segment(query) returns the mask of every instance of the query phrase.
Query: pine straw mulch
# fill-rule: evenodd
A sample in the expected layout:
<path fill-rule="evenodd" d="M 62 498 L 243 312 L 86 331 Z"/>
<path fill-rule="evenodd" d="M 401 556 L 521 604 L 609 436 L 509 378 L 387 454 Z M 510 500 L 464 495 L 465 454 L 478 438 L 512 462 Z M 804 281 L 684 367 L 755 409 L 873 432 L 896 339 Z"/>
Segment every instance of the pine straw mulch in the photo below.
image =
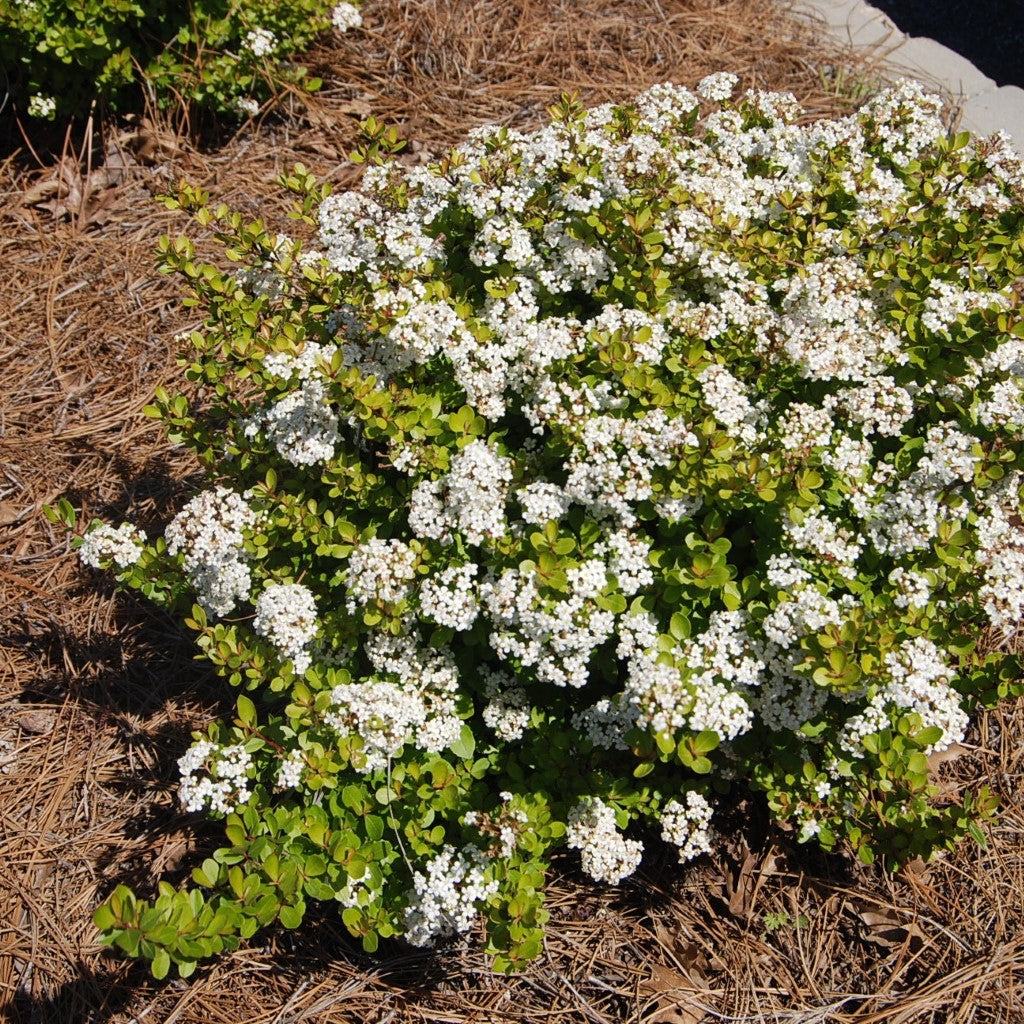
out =
<path fill-rule="evenodd" d="M 87 519 L 128 517 L 157 532 L 195 480 L 194 466 L 140 415 L 155 385 L 176 381 L 173 335 L 190 324 L 174 283 L 153 273 L 153 251 L 158 235 L 187 227 L 151 198 L 184 176 L 244 212 L 279 217 L 285 206 L 271 182 L 297 160 L 336 182 L 355 180 L 347 156 L 366 113 L 402 125 L 414 161 L 445 148 L 481 121 L 533 124 L 562 90 L 578 90 L 587 103 L 625 99 L 657 80 L 693 83 L 708 72 L 731 67 L 751 86 L 792 90 L 814 116 L 847 111 L 872 71 L 861 58 L 831 52 L 808 24 L 786 17 L 772 0 L 378 0 L 364 7 L 365 29 L 321 46 L 312 57 L 327 84 L 314 102 L 243 130 L 218 150 L 199 152 L 153 119 L 107 134 L 98 155 L 73 154 L 32 172 L 21 155 L 0 166 L 0 341 L 4 379 L 0 425 L 0 1017 L 37 1024 L 384 1022 L 644 1022 L 759 1021 L 931 1024 L 1024 1021 L 1024 813 L 1019 802 L 1024 765 L 1024 718 L 1008 706 L 983 716 L 962 756 L 941 769 L 950 791 L 990 785 L 1004 806 L 985 851 L 965 844 L 953 857 L 892 877 L 812 854 L 752 816 L 727 837 L 717 858 L 682 869 L 656 858 L 618 890 L 596 891 L 560 862 L 549 889 L 552 920 L 546 953 L 518 978 L 494 978 L 473 940 L 428 955 L 394 944 L 374 959 L 359 952 L 328 909 L 317 911 L 298 933 L 272 931 L 182 983 L 154 983 L 143 968 L 100 949 L 90 911 L 118 881 L 149 892 L 159 877 L 181 880 L 218 831 L 177 811 L 174 766 L 193 729 L 218 713 L 226 688 L 193 660 L 189 639 L 173 621 L 80 568 L 63 534 L 39 515 L 41 506 L 65 494 Z"/>

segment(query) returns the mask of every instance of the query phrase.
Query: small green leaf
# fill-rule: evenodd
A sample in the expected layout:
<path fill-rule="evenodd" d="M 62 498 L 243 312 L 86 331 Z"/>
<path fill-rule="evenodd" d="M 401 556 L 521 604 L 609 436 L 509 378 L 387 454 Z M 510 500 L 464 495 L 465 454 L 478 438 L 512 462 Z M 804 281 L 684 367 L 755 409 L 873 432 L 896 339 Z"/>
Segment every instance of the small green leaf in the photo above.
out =
<path fill-rule="evenodd" d="M 720 737 L 718 733 L 713 730 L 703 730 L 693 739 L 693 748 L 696 753 L 701 754 L 707 753 L 717 748 L 720 742 Z"/>
<path fill-rule="evenodd" d="M 450 750 L 459 757 L 466 760 L 471 759 L 475 751 L 475 741 L 472 730 L 469 725 L 464 723 L 461 728 L 460 734 L 459 738 L 450 745 Z"/>
<path fill-rule="evenodd" d="M 253 701 L 243 693 L 237 699 L 236 705 L 237 707 L 239 720 L 245 725 L 252 726 L 256 720 L 256 710 Z"/>
<path fill-rule="evenodd" d="M 281 923 L 285 928 L 292 929 L 299 927 L 303 917 L 305 907 L 301 904 L 295 905 L 285 905 L 281 907 L 278 915 Z"/>
<path fill-rule="evenodd" d="M 156 949 L 151 965 L 151 972 L 154 978 L 161 980 L 167 977 L 171 964 L 171 960 L 168 951 L 162 947 Z"/>
<path fill-rule="evenodd" d="M 96 928 L 102 932 L 106 932 L 114 926 L 116 919 L 113 912 L 108 904 L 102 904 L 96 908 L 93 914 L 93 922 Z"/>

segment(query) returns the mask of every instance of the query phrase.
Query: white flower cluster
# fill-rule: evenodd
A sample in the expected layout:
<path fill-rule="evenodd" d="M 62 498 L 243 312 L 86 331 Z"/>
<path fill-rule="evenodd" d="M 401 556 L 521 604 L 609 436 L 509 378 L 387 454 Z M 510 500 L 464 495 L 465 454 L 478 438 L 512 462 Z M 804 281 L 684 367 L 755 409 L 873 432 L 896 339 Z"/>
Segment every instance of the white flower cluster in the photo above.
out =
<path fill-rule="evenodd" d="M 265 57 L 272 54 L 278 42 L 276 35 L 270 30 L 262 28 L 256 28 L 247 32 L 243 44 L 252 56 L 259 58 Z"/>
<path fill-rule="evenodd" d="M 657 468 L 670 466 L 683 448 L 698 446 L 696 437 L 682 421 L 669 418 L 661 409 L 654 409 L 641 419 L 625 419 L 607 415 L 591 416 L 585 420 L 577 443 L 566 465 L 569 473 L 564 492 L 574 501 L 586 506 L 598 517 L 613 517 L 625 527 L 635 526 L 636 520 L 635 505 L 654 496 L 654 473 Z"/>
<path fill-rule="evenodd" d="M 608 750 L 629 750 L 625 737 L 629 729 L 636 725 L 640 714 L 640 709 L 623 696 L 613 699 L 605 698 L 574 714 L 571 720 L 572 727 L 596 747 Z"/>
<path fill-rule="evenodd" d="M 117 529 L 107 524 L 100 524 L 90 529 L 83 537 L 78 556 L 84 564 L 99 569 L 104 562 L 112 562 L 120 568 L 126 568 L 138 562 L 146 537 L 145 533 L 129 523 L 124 523 Z"/>
<path fill-rule="evenodd" d="M 1022 482 L 1021 474 L 1015 473 L 1006 480 L 1003 487 L 989 500 L 988 509 L 979 519 L 976 527 L 979 544 L 977 560 L 983 571 L 982 583 L 978 591 L 978 598 L 992 625 L 1008 634 L 1016 632 L 1024 615 L 1024 531 L 1019 508 L 1019 495 Z"/>
<path fill-rule="evenodd" d="M 464 631 L 471 628 L 478 615 L 479 603 L 474 588 L 474 581 L 480 569 L 475 563 L 450 567 L 427 579 L 420 586 L 419 595 L 421 612 L 430 620 L 459 631 Z"/>
<path fill-rule="evenodd" d="M 301 387 L 243 422 L 243 433 L 250 439 L 262 431 L 284 460 L 296 466 L 308 466 L 328 461 L 333 458 L 340 435 L 339 422 L 329 403 L 323 383 L 318 380 L 307 380 Z"/>
<path fill-rule="evenodd" d="M 272 583 L 265 588 L 256 601 L 253 627 L 257 635 L 264 637 L 275 647 L 284 659 L 291 660 L 296 673 L 302 674 L 309 666 L 311 661 L 308 649 L 316 635 L 318 627 L 317 609 L 313 594 L 304 585 L 292 583 L 284 584 Z"/>
<path fill-rule="evenodd" d="M 651 616 L 628 615 L 620 624 L 619 656 L 628 659 L 625 701 L 638 709 L 637 723 L 655 733 L 674 734 L 684 729 L 716 732 L 723 738 L 732 739 L 750 729 L 754 721 L 747 693 L 761 684 L 765 670 L 760 645 L 753 641 L 746 630 L 746 615 L 741 612 L 715 612 L 705 633 L 676 646 L 664 659 L 659 653 L 657 628 Z"/>
<path fill-rule="evenodd" d="M 505 508 L 508 486 L 511 481 L 511 459 L 498 453 L 492 445 L 480 440 L 473 440 L 452 458 L 449 473 L 440 481 L 425 480 L 418 484 L 412 495 L 409 518 L 410 526 L 417 536 L 449 541 L 453 529 L 459 530 L 469 544 L 478 545 L 501 538 L 507 531 Z"/>
<path fill-rule="evenodd" d="M 651 542 L 621 529 L 608 535 L 607 540 L 596 545 L 594 551 L 596 556 L 603 557 L 608 556 L 608 570 L 614 575 L 623 594 L 631 596 L 654 583 L 654 576 L 650 566 Z"/>
<path fill-rule="evenodd" d="M 903 642 L 898 649 L 886 655 L 884 661 L 889 679 L 870 700 L 861 712 L 849 718 L 840 735 L 840 746 L 853 757 L 862 756 L 862 744 L 865 737 L 890 727 L 893 715 L 914 712 L 921 716 L 922 728 L 940 727 L 943 736 L 927 748 L 928 752 L 943 750 L 963 739 L 968 723 L 968 717 L 962 708 L 959 695 L 952 685 L 952 673 L 944 656 L 931 641 L 918 637 Z"/>
<path fill-rule="evenodd" d="M 498 881 L 485 878 L 489 862 L 478 848 L 466 845 L 461 851 L 447 844 L 426 866 L 425 872 L 414 872 L 413 888 L 407 895 L 407 907 L 404 918 L 405 938 L 415 946 L 431 946 L 440 938 L 468 931 L 480 906 L 484 904 L 498 891 Z"/>
<path fill-rule="evenodd" d="M 415 574 L 416 554 L 406 543 L 396 539 L 372 538 L 357 545 L 349 555 L 347 587 L 350 596 L 347 603 L 348 610 L 353 614 L 358 606 L 377 601 L 389 604 L 396 604 L 410 595 Z"/>
<path fill-rule="evenodd" d="M 514 684 L 511 677 L 505 672 L 487 671 L 485 675 L 485 691 L 488 701 L 482 712 L 482 720 L 500 739 L 508 742 L 521 739 L 530 723 L 531 712 L 529 699 L 524 689 Z"/>
<path fill-rule="evenodd" d="M 340 33 L 362 26 L 362 17 L 359 9 L 354 3 L 343 2 L 334 6 L 331 16 L 333 25 Z"/>
<path fill-rule="evenodd" d="M 1008 304 L 1005 296 L 997 292 L 984 292 L 967 289 L 956 283 L 935 279 L 931 283 L 930 295 L 925 300 L 921 321 L 924 326 L 935 333 L 948 332 L 963 318 L 967 317 L 971 312 L 993 306 L 1004 307 Z"/>
<path fill-rule="evenodd" d="M 255 526 L 258 517 L 240 494 L 219 486 L 194 496 L 183 508 L 164 531 L 168 551 L 172 556 L 181 554 L 186 575 L 204 609 L 215 615 L 224 616 L 231 612 L 238 601 L 248 600 L 251 587 L 250 569 L 243 551 L 244 531 Z"/>
<path fill-rule="evenodd" d="M 27 110 L 29 117 L 51 120 L 56 115 L 56 98 L 40 94 L 35 94 L 30 97 Z"/>
<path fill-rule="evenodd" d="M 324 717 L 325 723 L 342 735 L 358 735 L 362 740 L 362 762 L 354 765 L 358 771 L 365 773 L 385 768 L 404 744 L 411 743 L 428 752 L 439 752 L 459 739 L 462 723 L 457 714 L 455 700 L 458 690 L 458 673 L 451 657 L 421 650 L 410 637 L 393 638 L 380 635 L 366 648 L 378 674 L 359 682 L 336 686 L 331 692 L 331 707 Z"/>
<path fill-rule="evenodd" d="M 752 448 L 761 438 L 760 430 L 765 418 L 763 403 L 760 408 L 752 405 L 744 387 L 724 366 L 713 362 L 696 376 L 702 388 L 706 404 L 729 434 Z"/>
<path fill-rule="evenodd" d="M 739 80 L 735 74 L 728 72 L 716 72 L 704 77 L 697 85 L 697 92 L 705 99 L 715 102 L 721 102 L 730 98 Z"/>
<path fill-rule="evenodd" d="M 521 517 L 524 523 L 539 525 L 543 525 L 549 521 L 558 521 L 568 510 L 571 501 L 561 487 L 546 481 L 536 481 L 516 492 L 516 496 L 521 508 Z"/>
<path fill-rule="evenodd" d="M 614 810 L 597 797 L 587 797 L 575 805 L 568 815 L 566 834 L 567 847 L 580 850 L 582 870 L 596 881 L 615 884 L 634 872 L 642 859 L 643 845 L 640 841 L 625 838 L 617 828 Z"/>
<path fill-rule="evenodd" d="M 888 582 L 896 587 L 896 592 L 893 599 L 896 607 L 903 609 L 912 607 L 923 608 L 927 606 L 932 593 L 932 584 L 927 574 L 897 566 L 889 573 Z"/>
<path fill-rule="evenodd" d="M 685 796 L 685 804 L 675 799 L 669 801 L 660 813 L 661 837 L 667 842 L 678 847 L 680 864 L 705 853 L 712 853 L 711 836 L 709 830 L 712 814 L 712 807 L 702 795 L 694 791 L 688 791 Z"/>
<path fill-rule="evenodd" d="M 499 577 L 486 579 L 479 589 L 479 597 L 490 618 L 493 629 L 490 638 L 491 647 L 501 660 L 517 659 L 523 667 L 531 669 L 538 680 L 559 686 L 584 687 L 589 679 L 589 663 L 594 651 L 610 637 L 614 624 L 614 614 L 600 608 L 594 601 L 608 583 L 608 568 L 603 560 L 595 558 L 567 571 L 566 592 L 560 601 L 541 598 L 538 581 L 534 573 L 520 568 L 505 570 Z"/>
<path fill-rule="evenodd" d="M 179 795 L 183 808 L 188 811 L 199 811 L 205 808 L 224 814 L 231 813 L 247 802 L 251 794 L 249 775 L 252 764 L 251 754 L 241 745 L 220 746 L 208 740 L 199 740 L 193 744 L 177 762 L 180 774 Z"/>
<path fill-rule="evenodd" d="M 862 551 L 865 542 L 852 531 L 820 512 L 811 511 L 798 523 L 788 521 L 785 525 L 786 531 L 793 544 L 801 550 L 818 556 L 835 567 L 840 574 L 849 580 L 856 577 L 856 562 Z"/>
<path fill-rule="evenodd" d="M 292 751 L 282 758 L 279 763 L 276 778 L 276 787 L 281 790 L 297 788 L 301 783 L 303 774 L 307 764 L 304 752 L 300 748 Z"/>

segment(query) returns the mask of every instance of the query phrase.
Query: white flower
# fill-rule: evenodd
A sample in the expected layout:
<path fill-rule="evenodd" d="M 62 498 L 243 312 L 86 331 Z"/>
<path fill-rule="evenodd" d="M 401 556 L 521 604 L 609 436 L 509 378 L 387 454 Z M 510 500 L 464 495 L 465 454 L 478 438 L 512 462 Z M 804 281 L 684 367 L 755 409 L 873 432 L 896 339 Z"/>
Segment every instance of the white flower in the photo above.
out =
<path fill-rule="evenodd" d="M 146 538 L 145 533 L 129 523 L 123 523 L 120 527 L 114 528 L 106 524 L 101 524 L 89 530 L 83 537 L 78 556 L 84 564 L 99 569 L 103 562 L 111 561 L 120 568 L 124 569 L 137 562 Z"/>
<path fill-rule="evenodd" d="M 663 839 L 679 848 L 679 862 L 685 862 L 703 853 L 712 853 L 709 829 L 712 813 L 712 808 L 705 798 L 697 792 L 688 791 L 685 796 L 685 805 L 677 800 L 670 800 L 661 811 L 660 820 L 662 828 L 661 835 Z"/>
<path fill-rule="evenodd" d="M 597 797 L 589 797 L 580 801 L 569 813 L 566 831 L 566 840 L 568 848 L 580 850 L 582 869 L 596 881 L 615 884 L 634 872 L 642 858 L 643 846 L 641 842 L 624 838 L 617 829 L 614 810 Z"/>
<path fill-rule="evenodd" d="M 177 761 L 180 773 L 179 797 L 185 811 L 198 811 L 206 808 L 224 814 L 231 813 L 247 802 L 251 794 L 248 774 L 252 765 L 252 757 L 242 745 L 219 746 L 208 740 L 199 740 Z"/>
<path fill-rule="evenodd" d="M 262 28 L 255 28 L 246 34 L 243 45 L 254 57 L 259 58 L 269 56 L 274 50 L 278 41 L 276 36 L 272 31 Z"/>
<path fill-rule="evenodd" d="M 258 101 L 250 97 L 239 97 L 234 102 L 235 110 L 241 115 L 248 118 L 254 117 L 258 115 L 260 108 Z"/>
<path fill-rule="evenodd" d="M 244 433 L 251 438 L 261 429 L 283 459 L 296 466 L 307 466 L 329 461 L 333 458 L 339 438 L 339 423 L 330 406 L 323 383 L 317 379 L 305 380 L 301 387 L 243 423 Z"/>
<path fill-rule="evenodd" d="M 707 100 L 715 102 L 720 102 L 730 98 L 739 79 L 735 74 L 727 72 L 717 72 L 704 77 L 698 84 L 696 88 L 698 93 Z"/>
<path fill-rule="evenodd" d="M 29 116 L 41 119 L 52 120 L 56 113 L 56 101 L 54 97 L 37 94 L 30 97 L 28 105 L 28 112 Z"/>
<path fill-rule="evenodd" d="M 199 602 L 208 612 L 222 616 L 229 614 L 239 600 L 248 600 L 251 584 L 250 570 L 244 559 L 244 531 L 253 527 L 258 519 L 242 496 L 224 487 L 218 486 L 193 497 L 165 529 L 168 553 L 173 556 L 181 553 L 187 578 L 196 591 Z"/>
<path fill-rule="evenodd" d="M 350 596 L 347 607 L 353 613 L 357 606 L 376 601 L 393 604 L 403 600 L 412 592 L 411 582 L 415 576 L 416 555 L 410 547 L 401 540 L 372 538 L 353 547 L 349 557 L 347 586 Z"/>
<path fill-rule="evenodd" d="M 344 2 L 336 5 L 332 11 L 332 23 L 338 31 L 343 32 L 362 26 L 362 18 L 358 7 L 352 3 Z"/>
<path fill-rule="evenodd" d="M 309 667 L 310 657 L 307 649 L 316 635 L 318 627 L 317 610 L 313 594 L 302 584 L 284 584 L 272 583 L 265 588 L 256 601 L 253 628 L 257 634 L 269 640 L 278 650 L 284 659 L 291 659 L 295 671 L 300 674 Z"/>
<path fill-rule="evenodd" d="M 499 882 L 485 880 L 488 861 L 479 849 L 468 845 L 460 851 L 448 844 L 427 864 L 425 872 L 414 872 L 413 887 L 408 894 L 405 915 L 405 935 L 409 942 L 418 946 L 431 946 L 440 938 L 468 931 L 479 908 L 497 892 Z"/>

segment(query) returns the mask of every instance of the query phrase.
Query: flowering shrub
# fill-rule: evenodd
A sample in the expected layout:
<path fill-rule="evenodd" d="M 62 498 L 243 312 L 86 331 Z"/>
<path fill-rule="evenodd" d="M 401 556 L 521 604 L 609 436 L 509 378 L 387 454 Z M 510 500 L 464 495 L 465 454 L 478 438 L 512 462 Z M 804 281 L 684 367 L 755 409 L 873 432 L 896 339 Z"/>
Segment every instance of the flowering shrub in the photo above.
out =
<path fill-rule="evenodd" d="M 291 85 L 314 91 L 320 83 L 291 60 L 318 36 L 332 26 L 342 32 L 361 24 L 358 3 L 331 4 L 328 0 L 247 0 L 229 4 L 221 0 L 159 0 L 143 4 L 137 0 L 15 0 L 0 6 L 0 62 L 9 77 L 8 86 L 15 108 L 32 118 L 48 120 L 83 113 L 94 98 L 101 97 L 115 107 L 139 105 L 141 82 L 162 106 L 185 101 L 225 114 L 252 115 L 264 99 Z"/>
<path fill-rule="evenodd" d="M 682 862 L 714 848 L 713 811 L 736 787 L 758 790 L 799 839 L 897 862 L 976 835 L 989 799 L 936 802 L 928 756 L 962 739 L 970 711 L 1017 689 L 1018 661 L 981 637 L 1012 634 L 1023 608 L 1024 328 L 1020 307 L 1024 169 L 1004 138 L 947 137 L 936 101 L 908 83 L 884 92 L 848 119 L 804 123 L 792 97 L 751 91 L 732 101 L 734 76 L 719 73 L 696 90 L 658 85 L 629 105 L 584 110 L 567 98 L 535 134 L 485 127 L 432 168 L 402 168 L 394 132 L 367 122 L 362 190 L 335 194 L 299 168 L 282 183 L 297 195 L 295 216 L 317 230 L 313 247 L 270 233 L 187 187 L 170 200 L 213 229 L 241 270 L 199 263 L 188 239 L 163 242 L 164 266 L 185 276 L 206 320 L 190 338 L 190 397 L 159 392 L 152 412 L 210 468 L 210 486 L 188 502 L 158 539 L 94 523 L 80 543 L 84 561 L 117 567 L 121 582 L 185 613 L 205 659 L 242 690 L 233 718 L 213 724 L 180 759 L 183 804 L 224 818 L 227 843 L 194 871 L 194 889 L 162 887 L 152 902 L 119 887 L 94 918 L 109 942 L 150 960 L 158 977 L 236 944 L 273 920 L 297 927 L 309 899 L 333 901 L 368 951 L 390 935 L 424 945 L 467 930 L 482 911 L 497 969 L 513 969 L 542 948 L 544 874 L 559 847 L 578 850 L 584 872 L 608 884 L 630 875 L 652 844 L 670 843 Z"/>

